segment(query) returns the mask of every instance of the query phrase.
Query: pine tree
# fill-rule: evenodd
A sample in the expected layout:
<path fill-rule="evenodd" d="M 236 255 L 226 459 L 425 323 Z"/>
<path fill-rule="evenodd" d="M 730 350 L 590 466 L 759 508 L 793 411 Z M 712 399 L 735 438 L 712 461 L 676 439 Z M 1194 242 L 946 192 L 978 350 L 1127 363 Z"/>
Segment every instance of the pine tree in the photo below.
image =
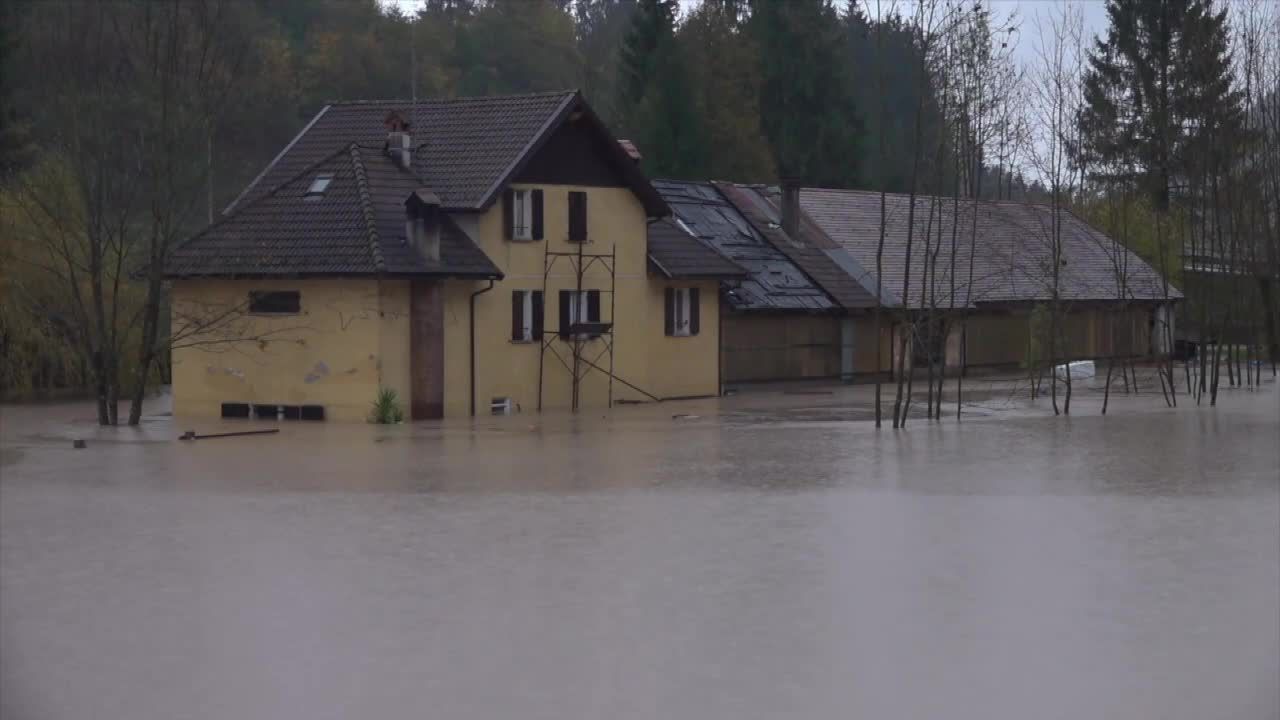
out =
<path fill-rule="evenodd" d="M 749 24 L 759 50 L 759 71 L 761 78 L 760 108 L 762 129 L 769 138 L 779 173 L 811 184 L 847 188 L 857 183 L 861 124 L 847 75 L 850 65 L 842 40 L 838 13 L 830 0 L 756 0 Z"/>
<path fill-rule="evenodd" d="M 708 0 L 691 12 L 680 25 L 677 38 L 692 89 L 695 108 L 704 130 L 705 160 L 702 177 L 727 178 L 745 182 L 770 182 L 776 179 L 776 171 L 769 144 L 761 129 L 759 105 L 760 79 L 756 70 L 757 49 L 751 35 L 743 25 L 746 3 L 742 0 Z"/>
<path fill-rule="evenodd" d="M 640 0 L 632 15 L 630 26 L 624 38 L 619 61 L 618 107 L 625 112 L 638 106 L 655 75 L 662 59 L 661 50 L 668 50 L 675 33 L 677 9 L 677 0 Z"/>
<path fill-rule="evenodd" d="M 1189 164 L 1197 133 L 1202 133 L 1215 123 L 1239 124 L 1241 98 L 1231 88 L 1225 9 L 1216 12 L 1212 0 L 1107 0 L 1110 25 L 1106 37 L 1097 39 L 1085 80 L 1086 105 L 1079 119 L 1085 143 L 1077 152 L 1088 156 L 1098 178 L 1136 184 L 1162 211 L 1169 208 L 1172 185 L 1182 182 L 1191 170 Z"/>

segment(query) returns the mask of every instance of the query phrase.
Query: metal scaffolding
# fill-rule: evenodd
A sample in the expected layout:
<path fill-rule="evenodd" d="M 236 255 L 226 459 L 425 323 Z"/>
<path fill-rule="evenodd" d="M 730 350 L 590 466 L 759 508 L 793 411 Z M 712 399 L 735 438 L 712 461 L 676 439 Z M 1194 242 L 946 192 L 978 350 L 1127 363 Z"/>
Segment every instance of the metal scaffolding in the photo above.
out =
<path fill-rule="evenodd" d="M 539 364 L 537 409 L 542 411 L 546 355 L 550 352 L 571 375 L 571 408 L 575 413 L 580 407 L 582 380 L 595 370 L 606 375 L 608 379 L 608 404 L 611 408 L 613 402 L 614 364 L 614 314 L 616 307 L 616 245 L 612 246 L 609 254 L 583 252 L 583 242 L 579 242 L 575 252 L 552 252 L 548 242 L 544 244 L 543 307 L 547 305 L 548 282 L 553 270 L 562 259 L 572 268 L 579 317 L 567 328 L 557 327 L 554 332 L 547 332 L 544 325 Z M 608 294 L 609 301 L 608 321 L 584 322 L 580 316 L 585 314 L 582 298 L 584 275 L 594 266 L 598 266 L 608 273 L 609 288 L 585 288 Z M 555 345 L 559 339 L 569 344 L 570 354 L 566 357 Z M 607 353 L 608 368 L 601 367 L 600 362 Z M 596 353 L 594 344 L 595 340 L 601 343 Z"/>

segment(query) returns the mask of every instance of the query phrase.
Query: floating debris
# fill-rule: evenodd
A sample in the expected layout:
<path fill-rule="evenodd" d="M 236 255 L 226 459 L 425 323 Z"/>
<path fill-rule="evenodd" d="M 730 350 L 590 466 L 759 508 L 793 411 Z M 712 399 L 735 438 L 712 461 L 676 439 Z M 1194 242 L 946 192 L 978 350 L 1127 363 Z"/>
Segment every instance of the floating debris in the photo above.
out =
<path fill-rule="evenodd" d="M 220 433 L 215 433 L 198 435 L 193 431 L 187 431 L 179 438 L 182 440 L 192 440 L 231 437 L 273 434 L 279 433 L 279 428 L 269 429 L 243 431 Z"/>

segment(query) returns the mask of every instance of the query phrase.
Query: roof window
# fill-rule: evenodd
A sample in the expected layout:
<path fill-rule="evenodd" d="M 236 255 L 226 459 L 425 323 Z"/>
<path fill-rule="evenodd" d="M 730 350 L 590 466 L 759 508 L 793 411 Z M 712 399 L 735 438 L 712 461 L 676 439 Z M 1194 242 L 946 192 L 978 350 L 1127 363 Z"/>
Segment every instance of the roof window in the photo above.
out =
<path fill-rule="evenodd" d="M 316 199 L 322 196 L 333 179 L 333 174 L 321 174 L 316 176 L 312 183 L 304 195 L 304 199 Z"/>

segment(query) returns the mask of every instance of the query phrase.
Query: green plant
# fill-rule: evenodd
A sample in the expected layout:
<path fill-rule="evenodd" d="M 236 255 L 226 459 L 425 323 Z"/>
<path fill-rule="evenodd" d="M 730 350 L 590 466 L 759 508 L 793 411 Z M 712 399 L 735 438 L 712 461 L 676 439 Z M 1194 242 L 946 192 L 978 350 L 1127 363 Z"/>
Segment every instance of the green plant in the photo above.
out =
<path fill-rule="evenodd" d="M 397 424 L 404 421 L 404 412 L 399 400 L 398 395 L 394 389 L 388 388 L 379 388 L 369 419 L 370 423 L 381 424 Z"/>

